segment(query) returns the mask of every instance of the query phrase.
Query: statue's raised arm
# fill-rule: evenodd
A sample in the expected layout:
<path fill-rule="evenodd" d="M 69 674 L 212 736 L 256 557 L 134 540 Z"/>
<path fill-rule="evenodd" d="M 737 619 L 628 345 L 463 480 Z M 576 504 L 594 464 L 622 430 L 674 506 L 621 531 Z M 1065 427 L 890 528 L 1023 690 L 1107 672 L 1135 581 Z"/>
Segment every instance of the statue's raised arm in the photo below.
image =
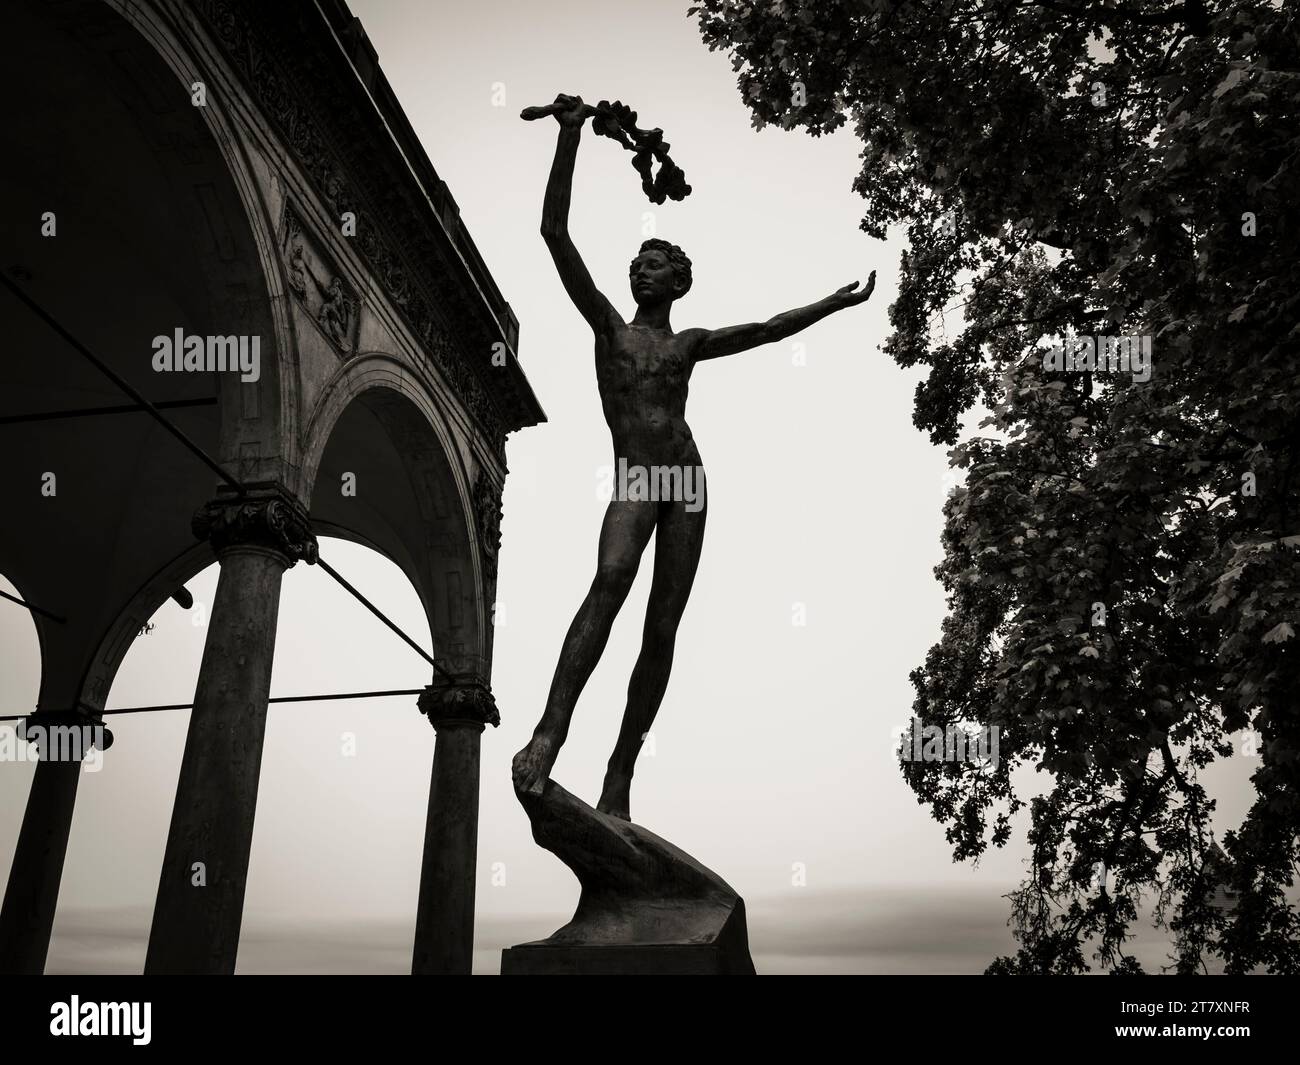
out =
<path fill-rule="evenodd" d="M 864 288 L 859 289 L 857 281 L 842 287 L 827 297 L 812 304 L 779 314 L 763 322 L 757 322 L 711 330 L 700 329 L 683 331 L 691 336 L 693 360 L 697 362 L 734 354 L 787 338 L 836 311 L 861 304 L 870 298 L 875 286 L 875 272 L 873 269 Z"/>
<path fill-rule="evenodd" d="M 546 189 L 543 206 L 541 232 L 554 261 L 562 282 L 571 300 L 597 335 L 602 335 L 622 320 L 609 300 L 599 291 L 569 234 L 568 217 L 571 198 L 573 170 L 582 127 L 587 118 L 597 113 L 596 109 L 584 103 L 580 97 L 560 94 L 553 105 L 543 108 L 529 108 L 523 115 L 528 118 L 547 113 L 554 114 L 560 126 L 555 156 Z"/>

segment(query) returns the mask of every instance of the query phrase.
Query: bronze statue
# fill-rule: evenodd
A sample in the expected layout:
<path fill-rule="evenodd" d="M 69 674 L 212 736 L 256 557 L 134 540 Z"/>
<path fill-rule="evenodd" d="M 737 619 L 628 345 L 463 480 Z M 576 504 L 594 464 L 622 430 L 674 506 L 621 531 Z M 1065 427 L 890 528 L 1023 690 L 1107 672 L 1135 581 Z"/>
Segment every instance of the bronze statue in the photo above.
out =
<path fill-rule="evenodd" d="M 684 416 L 690 375 L 696 363 L 784 339 L 835 311 L 867 301 L 875 285 L 874 270 L 862 292 L 855 281 L 812 305 L 782 313 L 764 322 L 712 330 L 697 328 L 674 332 L 669 322 L 672 304 L 691 287 L 691 262 L 679 247 L 658 239 L 645 240 L 629 269 L 629 282 L 637 310 L 629 324 L 596 287 L 570 237 L 567 226 L 574 163 L 584 121 L 593 116 L 609 130 L 611 115 L 636 116 L 617 104 L 593 108 L 578 97 L 560 94 L 553 105 L 524 112 L 525 119 L 553 113 L 561 129 L 545 195 L 541 230 L 567 293 L 594 332 L 598 389 L 613 441 L 615 464 L 650 470 L 702 470 L 701 459 Z M 529 744 L 513 758 L 515 789 L 526 795 L 540 795 L 567 734 L 576 702 L 606 645 L 615 618 L 631 587 L 650 536 L 656 536 L 653 578 L 639 657 L 633 670 L 621 729 L 606 775 L 597 810 L 630 821 L 630 788 L 635 761 L 664 695 L 672 664 L 676 632 L 689 596 L 702 545 L 707 504 L 694 506 L 682 498 L 647 498 L 628 494 L 610 501 L 600 533 L 596 576 L 566 635 L 543 715 Z M 652 186 L 647 177 L 648 159 L 636 164 L 650 190 L 680 199 L 690 190 L 667 156 L 660 131 L 637 131 L 632 150 L 658 149 L 662 180 Z"/>

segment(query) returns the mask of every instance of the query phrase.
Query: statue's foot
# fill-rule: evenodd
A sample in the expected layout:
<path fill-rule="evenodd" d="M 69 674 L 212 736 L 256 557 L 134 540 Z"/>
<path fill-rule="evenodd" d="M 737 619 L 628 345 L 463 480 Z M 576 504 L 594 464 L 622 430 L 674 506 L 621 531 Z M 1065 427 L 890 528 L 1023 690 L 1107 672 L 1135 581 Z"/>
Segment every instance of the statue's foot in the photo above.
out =
<path fill-rule="evenodd" d="M 527 746 L 516 754 L 512 763 L 512 775 L 516 791 L 523 793 L 540 796 L 558 754 L 559 744 L 554 738 L 547 734 L 543 733 L 534 736 Z"/>
<path fill-rule="evenodd" d="M 607 814 L 630 822 L 630 797 L 631 775 L 616 774 L 611 771 L 606 774 L 601 797 L 597 805 L 597 810 Z"/>

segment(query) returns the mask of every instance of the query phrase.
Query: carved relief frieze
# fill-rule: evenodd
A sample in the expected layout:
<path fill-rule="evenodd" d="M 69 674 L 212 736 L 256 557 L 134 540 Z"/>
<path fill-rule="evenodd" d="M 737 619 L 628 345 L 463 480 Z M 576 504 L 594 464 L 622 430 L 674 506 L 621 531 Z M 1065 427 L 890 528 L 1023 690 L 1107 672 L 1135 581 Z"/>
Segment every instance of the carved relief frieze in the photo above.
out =
<path fill-rule="evenodd" d="M 285 262 L 289 287 L 301 306 L 341 354 L 346 356 L 355 352 L 360 302 L 355 292 L 324 253 L 295 210 L 286 204 L 282 226 L 281 247 Z"/>

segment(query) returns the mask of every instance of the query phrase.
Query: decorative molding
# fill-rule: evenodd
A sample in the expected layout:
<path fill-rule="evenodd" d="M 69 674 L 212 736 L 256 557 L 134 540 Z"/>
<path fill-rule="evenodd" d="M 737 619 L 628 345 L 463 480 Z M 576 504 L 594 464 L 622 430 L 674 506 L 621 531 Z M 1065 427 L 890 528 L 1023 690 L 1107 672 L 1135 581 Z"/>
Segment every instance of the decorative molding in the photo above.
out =
<path fill-rule="evenodd" d="M 259 546 L 276 552 L 285 557 L 288 567 L 303 559 L 313 565 L 318 557 L 317 542 L 307 513 L 298 502 L 278 485 L 254 484 L 244 496 L 220 496 L 202 506 L 192 519 L 192 530 L 196 538 L 210 542 L 218 556 L 232 548 L 243 546 Z"/>
<path fill-rule="evenodd" d="M 419 712 L 426 716 L 435 728 L 450 724 L 474 724 L 481 728 L 488 723 L 497 728 L 500 723 L 500 716 L 490 688 L 474 674 L 457 674 L 450 678 L 440 676 L 418 697 Z"/>

